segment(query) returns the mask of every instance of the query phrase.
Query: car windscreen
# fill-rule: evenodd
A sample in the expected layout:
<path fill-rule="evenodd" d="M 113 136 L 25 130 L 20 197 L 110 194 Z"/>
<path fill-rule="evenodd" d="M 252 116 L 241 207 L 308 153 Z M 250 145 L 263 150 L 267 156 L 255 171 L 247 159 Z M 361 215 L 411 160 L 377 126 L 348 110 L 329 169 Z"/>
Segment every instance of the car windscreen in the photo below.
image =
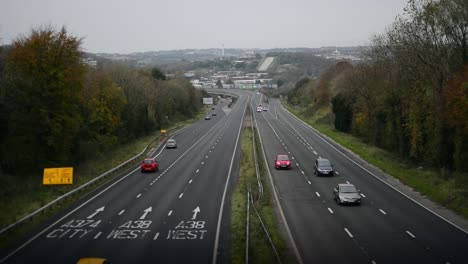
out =
<path fill-rule="evenodd" d="M 144 160 L 144 164 L 151 164 L 152 162 L 152 160 Z"/>
<path fill-rule="evenodd" d="M 277 159 L 278 160 L 289 160 L 288 156 L 284 155 L 280 155 L 282 156 L 278 156 Z"/>
<path fill-rule="evenodd" d="M 342 193 L 356 193 L 357 191 L 355 187 L 353 186 L 341 186 L 340 191 Z"/>

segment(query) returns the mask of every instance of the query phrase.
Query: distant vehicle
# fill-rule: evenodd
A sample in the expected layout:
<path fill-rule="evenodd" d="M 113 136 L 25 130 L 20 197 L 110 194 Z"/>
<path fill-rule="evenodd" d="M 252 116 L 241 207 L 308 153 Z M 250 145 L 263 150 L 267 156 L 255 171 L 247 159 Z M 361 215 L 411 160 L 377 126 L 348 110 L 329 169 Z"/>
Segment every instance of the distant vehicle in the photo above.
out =
<path fill-rule="evenodd" d="M 218 114 L 216 112 L 211 112 L 213 113 L 210 115 L 215 116 Z"/>
<path fill-rule="evenodd" d="M 175 140 L 176 139 L 168 139 L 166 143 L 166 148 L 177 148 L 177 144 Z"/>
<path fill-rule="evenodd" d="M 334 189 L 334 198 L 336 202 L 340 205 L 343 204 L 361 204 L 361 195 L 354 185 L 352 184 L 338 184 Z"/>
<path fill-rule="evenodd" d="M 260 92 L 255 93 L 258 94 L 260 94 Z"/>
<path fill-rule="evenodd" d="M 288 156 L 289 155 L 285 155 L 281 154 L 282 155 L 277 155 L 274 161 L 275 161 L 275 168 L 278 169 L 284 168 L 289 169 L 291 169 L 291 162 Z"/>
<path fill-rule="evenodd" d="M 102 258 L 82 258 L 78 260 L 77 264 L 111 264 L 111 262 L 106 259 Z"/>
<path fill-rule="evenodd" d="M 259 108 L 258 106 L 256 111 L 258 112 L 262 112 L 262 107 L 259 106 Z"/>
<path fill-rule="evenodd" d="M 324 175 L 327 176 L 332 176 L 334 175 L 334 171 L 333 166 L 328 159 L 317 159 L 314 164 L 314 173 L 318 176 Z"/>
<path fill-rule="evenodd" d="M 215 110 L 215 107 L 212 107 L 211 110 Z"/>
<path fill-rule="evenodd" d="M 141 172 L 145 172 L 147 171 L 154 172 L 158 171 L 158 169 L 159 165 L 154 158 L 145 158 L 142 163 L 141 166 Z"/>
<path fill-rule="evenodd" d="M 206 120 L 210 120 L 211 119 L 211 115 L 207 114 L 209 115 L 206 115 L 204 119 Z"/>
<path fill-rule="evenodd" d="M 267 111 L 269 110 L 265 107 L 263 107 L 263 111 Z"/>

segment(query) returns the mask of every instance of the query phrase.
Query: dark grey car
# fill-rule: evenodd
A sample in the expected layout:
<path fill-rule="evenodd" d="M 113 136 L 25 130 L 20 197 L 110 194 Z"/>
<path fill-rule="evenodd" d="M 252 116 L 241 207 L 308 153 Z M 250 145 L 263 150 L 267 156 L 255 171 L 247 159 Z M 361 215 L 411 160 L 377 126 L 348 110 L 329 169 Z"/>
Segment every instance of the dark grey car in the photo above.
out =
<path fill-rule="evenodd" d="M 354 185 L 352 184 L 338 184 L 334 189 L 334 198 L 338 204 L 361 204 L 361 195 Z"/>
<path fill-rule="evenodd" d="M 314 173 L 318 176 L 332 176 L 334 175 L 334 171 L 333 166 L 328 159 L 320 159 L 320 158 L 316 160 L 314 164 Z"/>

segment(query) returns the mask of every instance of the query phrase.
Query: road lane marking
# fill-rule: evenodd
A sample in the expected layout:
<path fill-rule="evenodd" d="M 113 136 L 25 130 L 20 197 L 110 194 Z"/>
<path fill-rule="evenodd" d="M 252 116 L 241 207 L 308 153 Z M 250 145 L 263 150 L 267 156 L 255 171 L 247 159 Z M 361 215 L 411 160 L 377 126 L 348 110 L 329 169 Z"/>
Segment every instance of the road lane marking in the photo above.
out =
<path fill-rule="evenodd" d="M 318 154 L 314 149 L 313 153 L 316 155 L 318 155 Z"/>
<path fill-rule="evenodd" d="M 205 159 L 209 158 L 207 157 L 209 156 L 205 156 Z"/>
<path fill-rule="evenodd" d="M 333 214 L 333 210 L 330 208 L 328 208 L 328 211 L 332 214 Z"/>
<path fill-rule="evenodd" d="M 293 161 L 295 158 L 293 155 L 292 157 Z"/>
<path fill-rule="evenodd" d="M 193 183 L 192 182 L 192 178 L 190 181 L 189 179 L 189 184 Z"/>
<path fill-rule="evenodd" d="M 173 210 L 169 211 L 168 216 L 172 216 L 171 215 L 173 211 L 171 211 Z"/>
<path fill-rule="evenodd" d="M 345 182 L 348 184 L 350 184 L 350 182 L 348 181 Z"/>
<path fill-rule="evenodd" d="M 122 215 L 125 211 L 126 210 L 121 210 L 118 215 Z"/>
<path fill-rule="evenodd" d="M 202 162 L 201 165 L 204 165 L 204 162 Z"/>
<path fill-rule="evenodd" d="M 141 193 L 137 195 L 136 198 L 138 199 L 141 195 Z"/>
<path fill-rule="evenodd" d="M 406 233 L 414 239 L 415 237 L 410 231 L 406 231 Z"/>
<path fill-rule="evenodd" d="M 371 261 L 372 264 L 376 264 L 376 261 L 374 260 Z"/>
<path fill-rule="evenodd" d="M 383 214 L 386 215 L 386 212 L 381 209 L 378 210 Z"/>
<path fill-rule="evenodd" d="M 320 156 L 317 158 L 322 159 L 322 157 Z"/>
<path fill-rule="evenodd" d="M 366 198 L 366 196 L 362 193 L 360 193 L 362 197 Z"/>
<path fill-rule="evenodd" d="M 338 175 L 339 175 L 339 172 L 338 171 L 334 172 Z"/>
<path fill-rule="evenodd" d="M 196 172 L 197 174 L 199 171 L 199 169 L 197 169 Z"/>
<path fill-rule="evenodd" d="M 305 174 L 304 171 L 301 170 L 301 173 L 304 174 Z"/>
<path fill-rule="evenodd" d="M 320 196 L 320 195 L 317 191 L 316 194 L 319 198 Z"/>
<path fill-rule="evenodd" d="M 353 236 L 351 232 L 346 228 L 344 228 L 344 229 L 349 236 L 349 237 L 353 238 Z"/>
<path fill-rule="evenodd" d="M 158 238 L 160 233 L 159 232 L 157 233 L 156 234 L 153 239 L 153 240 L 157 240 L 157 238 Z"/>
<path fill-rule="evenodd" d="M 311 183 L 312 182 L 308 181 L 309 185 L 311 185 Z"/>
<path fill-rule="evenodd" d="M 103 233 L 101 232 L 97 233 L 94 237 L 94 239 L 96 239 Z"/>
<path fill-rule="evenodd" d="M 183 197 L 183 193 L 182 192 L 179 196 L 179 199 Z"/>

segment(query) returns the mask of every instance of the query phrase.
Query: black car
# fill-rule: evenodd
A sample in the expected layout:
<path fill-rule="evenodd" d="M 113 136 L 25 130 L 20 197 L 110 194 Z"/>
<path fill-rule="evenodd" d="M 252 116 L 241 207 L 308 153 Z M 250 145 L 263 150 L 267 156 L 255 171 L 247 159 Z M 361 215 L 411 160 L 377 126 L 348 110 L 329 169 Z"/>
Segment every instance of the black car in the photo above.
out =
<path fill-rule="evenodd" d="M 361 195 L 360 193 L 353 184 L 349 184 L 345 183 L 347 184 L 339 184 L 335 187 L 333 191 L 334 193 L 334 198 L 335 200 L 339 205 L 344 204 L 361 204 Z"/>
<path fill-rule="evenodd" d="M 320 158 L 316 160 L 314 164 L 314 173 L 318 176 L 333 176 L 334 174 L 333 166 L 328 159 L 320 159 Z"/>

